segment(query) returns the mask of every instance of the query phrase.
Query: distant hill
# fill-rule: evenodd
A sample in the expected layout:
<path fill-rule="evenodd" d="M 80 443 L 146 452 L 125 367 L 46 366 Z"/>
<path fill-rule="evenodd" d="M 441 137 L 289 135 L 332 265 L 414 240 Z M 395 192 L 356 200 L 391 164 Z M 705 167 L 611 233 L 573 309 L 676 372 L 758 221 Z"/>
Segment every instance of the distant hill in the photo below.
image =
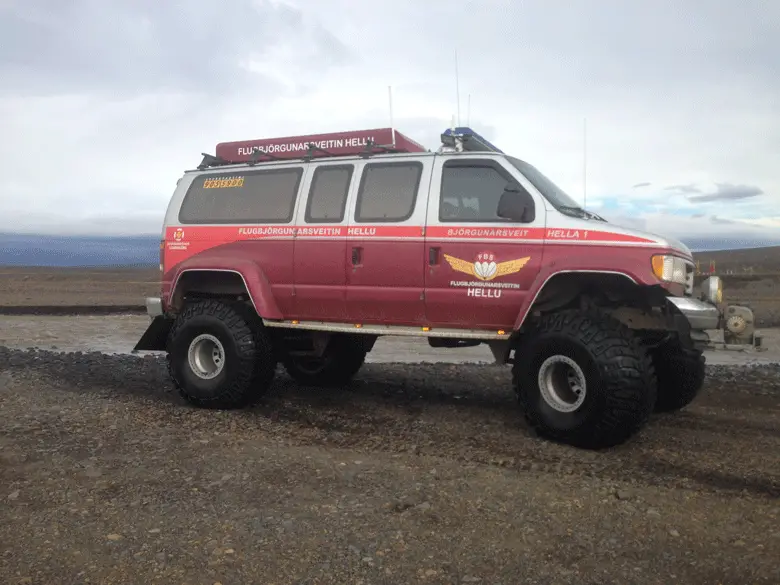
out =
<path fill-rule="evenodd" d="M 109 237 L 89 237 L 7 234 L 0 234 L 0 265 L 11 266 L 81 267 L 98 266 L 129 266 L 150 267 L 159 265 L 159 237 L 151 236 Z"/>
<path fill-rule="evenodd" d="M 0 265 L 9 266 L 74 267 L 105 266 L 129 266 L 150 267 L 157 266 L 159 261 L 159 238 L 155 236 L 106 237 L 102 236 L 62 236 L 15 234 L 0 234 Z M 771 250 L 770 256 L 777 258 L 780 248 L 766 248 L 780 245 L 780 238 L 776 241 L 753 240 L 742 238 L 736 241 L 717 238 L 694 238 L 682 241 L 695 252 L 706 252 L 719 250 L 747 250 L 755 248 Z M 749 258 L 755 258 L 754 253 L 748 252 Z M 740 265 L 751 260 L 741 259 Z M 707 254 L 706 262 L 711 258 Z"/>
<path fill-rule="evenodd" d="M 695 258 L 700 261 L 702 271 L 709 270 L 709 263 L 714 261 L 717 272 L 722 273 L 748 274 L 752 273 L 759 274 L 780 274 L 780 245 L 771 247 L 766 247 L 712 251 L 701 251 L 694 254 Z"/>
<path fill-rule="evenodd" d="M 780 233 L 776 239 L 769 239 L 745 237 L 735 238 L 681 238 L 681 240 L 690 248 L 692 252 L 746 250 L 780 246 Z"/>

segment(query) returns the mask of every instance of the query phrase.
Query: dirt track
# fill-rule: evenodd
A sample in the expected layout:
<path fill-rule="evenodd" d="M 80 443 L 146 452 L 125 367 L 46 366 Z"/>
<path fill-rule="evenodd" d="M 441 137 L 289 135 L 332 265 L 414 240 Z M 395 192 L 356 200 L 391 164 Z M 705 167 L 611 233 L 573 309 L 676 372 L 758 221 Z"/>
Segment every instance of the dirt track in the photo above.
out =
<path fill-rule="evenodd" d="M 0 311 L 5 307 L 47 307 L 70 306 L 83 307 L 106 306 L 143 307 L 145 297 L 159 294 L 159 271 L 150 269 L 120 268 L 91 269 L 77 268 L 57 269 L 32 267 L 28 268 L 0 267 Z"/>

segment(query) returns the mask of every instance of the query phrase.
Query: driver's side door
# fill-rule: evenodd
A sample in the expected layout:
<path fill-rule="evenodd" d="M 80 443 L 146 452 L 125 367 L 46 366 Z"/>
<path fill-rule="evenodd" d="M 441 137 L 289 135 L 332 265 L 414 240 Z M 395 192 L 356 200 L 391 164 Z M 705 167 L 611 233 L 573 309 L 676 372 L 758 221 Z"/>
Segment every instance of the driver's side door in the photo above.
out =
<path fill-rule="evenodd" d="M 425 234 L 425 300 L 426 322 L 433 327 L 463 327 L 485 329 L 511 329 L 542 265 L 546 207 L 516 170 L 494 157 L 475 156 L 437 156 L 432 179 Z M 506 186 L 513 183 L 533 202 L 533 220 L 524 222 L 512 221 L 498 216 L 498 205 Z"/>

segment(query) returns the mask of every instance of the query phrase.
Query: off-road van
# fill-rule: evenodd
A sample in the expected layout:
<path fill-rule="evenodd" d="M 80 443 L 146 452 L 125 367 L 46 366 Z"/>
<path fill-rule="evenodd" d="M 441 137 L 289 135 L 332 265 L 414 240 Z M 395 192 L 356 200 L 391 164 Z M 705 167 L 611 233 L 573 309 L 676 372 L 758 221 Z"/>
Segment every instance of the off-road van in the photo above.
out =
<path fill-rule="evenodd" d="M 331 134 L 223 143 L 196 168 L 185 172 L 177 184 L 165 216 L 160 258 L 161 296 L 146 301 L 152 322 L 135 349 L 165 351 L 175 385 L 189 402 L 202 407 L 233 408 L 251 404 L 270 387 L 279 362 L 293 378 L 308 385 L 346 384 L 358 371 L 379 335 L 424 336 L 432 346 L 456 348 L 485 343 L 499 363 L 512 364 L 512 385 L 526 419 L 543 436 L 587 448 L 614 446 L 636 433 L 654 411 L 678 410 L 692 401 L 703 383 L 706 330 L 718 328 L 722 290 L 718 278 L 708 280 L 702 299 L 694 295 L 694 265 L 690 249 L 672 239 L 616 226 L 582 207 L 531 164 L 503 152 L 467 127 L 444 131 L 441 148 L 433 153 L 393 128 Z"/>

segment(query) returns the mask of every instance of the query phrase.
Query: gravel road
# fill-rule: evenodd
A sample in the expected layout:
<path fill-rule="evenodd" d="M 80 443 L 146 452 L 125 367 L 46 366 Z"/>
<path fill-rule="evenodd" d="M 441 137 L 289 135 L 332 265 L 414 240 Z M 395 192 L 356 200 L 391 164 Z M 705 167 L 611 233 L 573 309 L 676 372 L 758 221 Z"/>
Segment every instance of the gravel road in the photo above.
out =
<path fill-rule="evenodd" d="M 189 408 L 173 392 L 159 357 L 24 351 L 0 347 L 0 574 L 4 583 L 55 584 L 103 583 L 249 584 L 564 583 L 580 584 L 779 583 L 780 575 L 780 366 L 711 367 L 704 395 L 687 410 L 672 416 L 658 416 L 631 444 L 606 452 L 580 451 L 537 439 L 524 427 L 513 405 L 507 367 L 466 364 L 367 364 L 349 388 L 325 391 L 298 387 L 280 373 L 273 390 L 261 404 L 245 411 L 213 412 Z"/>
<path fill-rule="evenodd" d="M 0 345 L 17 349 L 36 348 L 63 351 L 94 351 L 129 354 L 150 322 L 149 316 L 136 314 L 108 315 L 0 315 Z M 493 358 L 487 346 L 453 349 L 431 348 L 425 339 L 387 336 L 378 340 L 373 351 L 367 357 L 368 363 L 401 362 L 416 363 L 420 362 L 459 363 L 492 362 Z M 780 329 L 762 329 L 766 351 L 727 351 L 706 352 L 708 363 L 724 365 L 765 364 L 780 363 Z"/>

